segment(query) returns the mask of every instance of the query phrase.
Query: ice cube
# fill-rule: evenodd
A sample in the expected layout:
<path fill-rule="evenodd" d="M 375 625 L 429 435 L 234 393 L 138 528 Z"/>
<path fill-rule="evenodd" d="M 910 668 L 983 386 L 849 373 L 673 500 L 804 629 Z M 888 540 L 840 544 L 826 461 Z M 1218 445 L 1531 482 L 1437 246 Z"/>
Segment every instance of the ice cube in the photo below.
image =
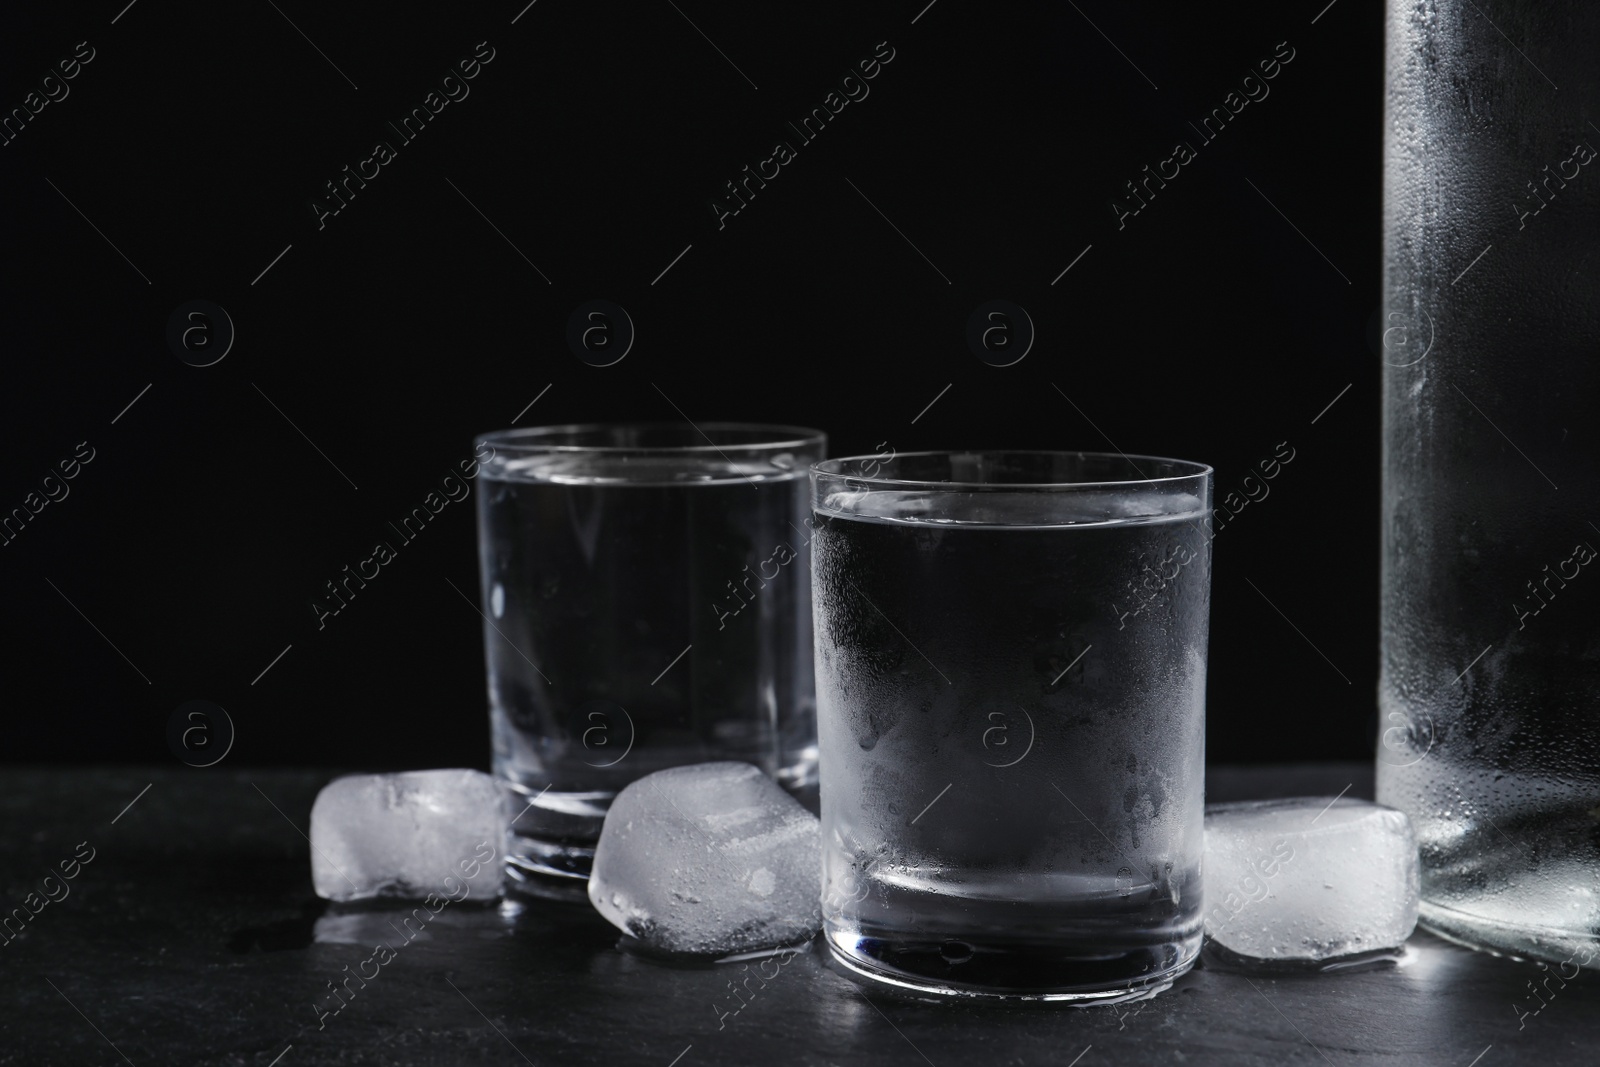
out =
<path fill-rule="evenodd" d="M 495 778 L 471 769 L 442 769 L 388 774 L 347 776 L 332 781 L 319 792 L 312 809 L 310 830 L 312 879 L 316 893 L 326 899 L 346 901 L 385 897 L 421 899 L 434 895 L 447 900 L 492 899 L 501 893 L 509 802 L 504 788 Z"/>
<path fill-rule="evenodd" d="M 1366 801 L 1312 797 L 1211 805 L 1206 808 L 1204 865 L 1205 933 L 1212 944 L 1244 959 L 1315 964 L 1399 947 L 1412 932 L 1419 912 L 1419 875 L 1417 843 L 1408 817 L 1398 810 Z"/>
<path fill-rule="evenodd" d="M 721 956 L 795 943 L 813 936 L 820 928 L 820 832 L 818 819 L 756 767 L 737 762 L 714 762 L 659 771 L 632 782 L 617 795 L 606 816 L 594 856 L 587 894 L 598 912 L 648 949 L 667 953 Z"/>

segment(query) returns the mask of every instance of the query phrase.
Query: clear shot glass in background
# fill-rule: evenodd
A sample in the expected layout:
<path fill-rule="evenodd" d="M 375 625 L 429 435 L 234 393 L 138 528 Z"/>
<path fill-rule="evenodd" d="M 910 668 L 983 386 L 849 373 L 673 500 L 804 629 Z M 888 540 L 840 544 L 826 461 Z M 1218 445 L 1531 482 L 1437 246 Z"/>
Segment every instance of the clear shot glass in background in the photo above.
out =
<path fill-rule="evenodd" d="M 507 866 L 517 887 L 532 894 L 583 900 L 596 840 L 611 800 L 628 782 L 667 767 L 728 758 L 756 764 L 802 798 L 816 787 L 817 757 L 812 659 L 807 469 L 825 453 L 825 435 L 799 427 L 706 423 L 691 425 L 566 425 L 503 431 L 479 437 L 483 486 L 478 505 L 481 582 L 494 772 L 521 795 Z"/>
<path fill-rule="evenodd" d="M 1062 452 L 941 452 L 828 460 L 812 468 L 815 641 L 821 772 L 824 932 L 841 964 L 869 979 L 938 994 L 1097 1002 L 1145 995 L 1165 987 L 1192 965 L 1201 945 L 1205 690 L 1210 594 L 1210 466 L 1162 458 Z"/>

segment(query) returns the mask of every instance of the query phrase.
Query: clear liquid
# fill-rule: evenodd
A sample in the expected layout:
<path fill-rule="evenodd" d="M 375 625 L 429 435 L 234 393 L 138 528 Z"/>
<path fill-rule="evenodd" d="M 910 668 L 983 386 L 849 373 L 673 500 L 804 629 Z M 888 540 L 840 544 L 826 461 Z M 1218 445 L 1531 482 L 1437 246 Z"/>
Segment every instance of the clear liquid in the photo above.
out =
<path fill-rule="evenodd" d="M 1594 929 L 1600 928 L 1600 847 L 1596 843 L 1600 806 L 1592 780 L 1553 773 L 1496 769 L 1470 753 L 1470 743 L 1458 733 L 1454 742 L 1407 767 L 1379 765 L 1379 794 L 1385 803 L 1414 813 L 1424 874 L 1423 914 L 1430 926 L 1455 939 L 1532 957 L 1596 965 Z M 1468 725 L 1458 718 L 1451 724 L 1453 733 Z"/>
<path fill-rule="evenodd" d="M 997 492 L 985 495 L 978 522 L 895 521 L 884 516 L 848 517 L 819 509 L 814 543 L 826 935 L 845 963 L 881 979 L 942 992 L 1062 997 L 1111 996 L 1168 982 L 1191 964 L 1200 942 L 1205 673 L 1211 561 L 1200 509 L 1174 519 L 1112 519 L 1090 508 L 1080 525 L 1038 512 L 1061 501 Z"/>
<path fill-rule="evenodd" d="M 1423 922 L 1448 936 L 1497 950 L 1560 960 L 1600 940 L 1600 581 L 1593 564 L 1568 564 L 1578 543 L 1600 546 L 1591 504 L 1600 492 L 1600 444 L 1592 427 L 1600 385 L 1600 318 L 1594 250 L 1600 231 L 1600 160 L 1574 149 L 1600 143 L 1577 101 L 1596 98 L 1600 75 L 1592 56 L 1600 37 L 1600 7 L 1571 0 L 1502 5 L 1491 22 L 1468 0 L 1389 5 L 1383 333 L 1384 472 L 1378 799 L 1410 814 L 1421 846 Z M 1538 43 L 1535 67 L 1509 41 Z"/>
<path fill-rule="evenodd" d="M 814 788 L 817 761 L 810 614 L 810 551 L 806 538 L 807 487 L 804 475 L 736 468 L 699 470 L 691 479 L 664 465 L 654 481 L 636 458 L 619 470 L 587 457 L 536 461 L 487 472 L 479 506 L 486 645 L 494 771 L 525 796 L 512 871 L 529 877 L 533 892 L 580 893 L 605 813 L 617 791 L 641 776 L 668 767 L 726 758 L 754 763 L 799 794 Z"/>

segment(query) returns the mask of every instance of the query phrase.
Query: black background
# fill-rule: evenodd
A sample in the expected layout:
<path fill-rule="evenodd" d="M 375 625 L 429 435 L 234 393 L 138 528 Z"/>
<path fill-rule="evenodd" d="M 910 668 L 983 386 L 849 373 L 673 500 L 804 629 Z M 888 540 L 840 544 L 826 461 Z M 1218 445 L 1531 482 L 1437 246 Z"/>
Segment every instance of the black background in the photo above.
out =
<path fill-rule="evenodd" d="M 1215 539 L 1208 756 L 1215 761 L 1363 758 L 1373 752 L 1378 538 L 1378 360 L 1363 337 L 1378 300 L 1382 5 L 1363 0 L 1205 5 L 1143 3 L 714 4 L 701 0 L 429 6 L 116 0 L 9 11 L 0 44 L 0 109 L 19 107 L 38 79 L 86 39 L 96 56 L 0 155 L 5 314 L 0 314 L 0 511 L 10 512 L 83 440 L 96 458 L 0 552 L 4 607 L 1 760 L 39 762 L 168 760 L 167 718 L 190 698 L 221 703 L 239 730 L 229 764 L 486 766 L 488 745 L 479 618 L 450 583 L 477 598 L 473 503 L 452 504 L 322 631 L 309 602 L 470 452 L 473 434 L 520 423 L 693 418 L 795 423 L 826 429 L 833 455 L 943 447 L 1040 447 L 1158 453 L 1213 463 L 1219 501 L 1286 440 L 1296 457 Z M 771 146 L 882 40 L 895 51 L 869 88 L 720 231 L 708 201 Z M 424 132 L 320 230 L 307 202 L 378 139 L 482 40 L 495 56 Z M 1001 369 L 978 360 L 963 339 L 971 310 L 997 297 L 1026 307 L 1038 337 L 1024 361 Z M 622 363 L 596 369 L 566 347 L 567 315 L 594 297 L 626 307 L 639 337 Z M 192 298 L 222 304 L 238 331 L 227 358 L 205 369 L 180 362 L 164 340 L 169 314 Z M 1189 129 L 1285 40 L 1295 57 L 1211 144 Z M 1120 231 L 1110 200 L 1180 139 L 1199 155 Z"/>

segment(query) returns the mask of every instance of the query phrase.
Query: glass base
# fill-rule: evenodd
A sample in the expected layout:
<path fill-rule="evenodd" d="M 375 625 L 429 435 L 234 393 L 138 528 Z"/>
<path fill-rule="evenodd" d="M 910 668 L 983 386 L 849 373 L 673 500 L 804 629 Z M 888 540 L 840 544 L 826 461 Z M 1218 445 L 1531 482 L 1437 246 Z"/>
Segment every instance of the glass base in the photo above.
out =
<path fill-rule="evenodd" d="M 587 888 L 597 841 L 616 790 L 558 791 L 519 780 L 496 760 L 495 773 L 510 790 L 516 815 L 512 820 L 505 863 L 509 891 L 522 896 L 588 903 Z M 816 751 L 813 747 L 799 754 L 794 762 L 774 775 L 779 784 L 815 815 L 819 809 Z"/>
<path fill-rule="evenodd" d="M 519 895 L 572 902 L 588 902 L 587 885 L 595 847 L 550 841 L 513 832 L 505 859 L 508 890 Z"/>
<path fill-rule="evenodd" d="M 1508 923 L 1479 916 L 1425 900 L 1420 904 L 1419 925 L 1445 939 L 1471 948 L 1509 957 L 1517 961 L 1538 960 L 1561 963 L 1574 962 L 1580 966 L 1600 968 L 1600 936 L 1593 932 Z"/>
<path fill-rule="evenodd" d="M 836 962 L 854 975 L 898 989 L 940 997 L 1053 1002 L 1090 1006 L 1122 1003 L 1150 998 L 1168 988 L 1194 965 L 1202 945 L 1199 932 L 1181 941 L 1107 951 L 1088 945 L 1041 944 L 1024 938 L 976 943 L 970 940 L 919 941 L 904 938 L 893 941 L 827 928 L 823 935 Z"/>

